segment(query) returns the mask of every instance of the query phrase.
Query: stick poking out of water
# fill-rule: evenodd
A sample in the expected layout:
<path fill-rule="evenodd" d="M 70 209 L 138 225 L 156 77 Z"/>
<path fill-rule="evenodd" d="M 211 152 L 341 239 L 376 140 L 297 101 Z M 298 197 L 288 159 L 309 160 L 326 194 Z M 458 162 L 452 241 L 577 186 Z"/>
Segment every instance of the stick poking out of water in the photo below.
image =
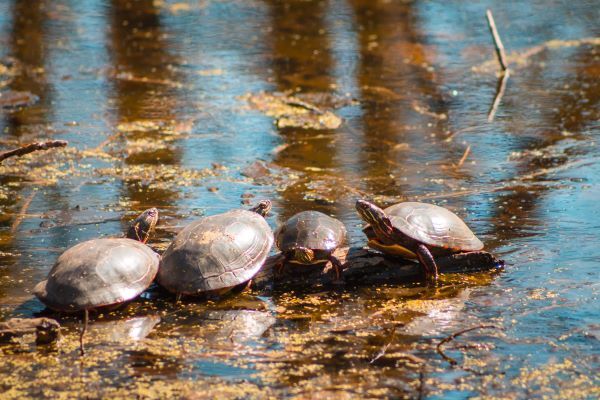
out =
<path fill-rule="evenodd" d="M 463 165 L 467 158 L 469 154 L 471 149 L 471 145 L 469 144 L 463 154 L 456 167 L 459 168 Z"/>
<path fill-rule="evenodd" d="M 0 163 L 4 160 L 11 157 L 20 157 L 27 154 L 37 151 L 51 149 L 49 148 L 63 147 L 67 146 L 68 142 L 63 140 L 53 140 L 51 141 L 41 142 L 37 142 L 26 145 L 16 149 L 7 151 L 0 153 Z"/>
<path fill-rule="evenodd" d="M 85 309 L 84 314 L 84 316 L 83 327 L 81 331 L 79 340 L 80 342 L 80 355 L 83 356 L 85 355 L 84 340 L 84 336 L 87 330 L 89 319 L 89 313 L 88 309 Z"/>
<path fill-rule="evenodd" d="M 486 12 L 487 22 L 493 38 L 495 48 L 498 58 L 501 67 L 504 72 L 508 69 L 508 65 L 506 61 L 505 50 L 497 30 L 493 16 L 491 10 L 488 9 Z"/>
<path fill-rule="evenodd" d="M 487 9 L 486 13 L 487 21 L 493 40 L 499 63 L 503 72 L 500 78 L 498 86 L 494 100 L 489 112 L 488 113 L 488 122 L 492 122 L 496 113 L 505 91 L 509 75 L 508 64 L 506 60 L 505 49 L 498 33 L 494 19 L 491 10 Z"/>

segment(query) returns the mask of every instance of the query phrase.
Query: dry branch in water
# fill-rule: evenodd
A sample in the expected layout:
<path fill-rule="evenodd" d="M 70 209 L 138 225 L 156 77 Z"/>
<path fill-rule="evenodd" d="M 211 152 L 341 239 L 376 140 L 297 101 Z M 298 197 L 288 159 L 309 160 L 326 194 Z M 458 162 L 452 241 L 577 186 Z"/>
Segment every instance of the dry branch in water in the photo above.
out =
<path fill-rule="evenodd" d="M 26 145 L 16 149 L 7 151 L 0 153 L 0 163 L 6 159 L 12 157 L 20 157 L 27 154 L 37 151 L 46 150 L 51 148 L 62 147 L 67 146 L 68 142 L 63 140 L 53 140 L 51 141 L 41 142 L 37 142 Z"/>
<path fill-rule="evenodd" d="M 497 30 L 491 10 L 487 9 L 486 13 L 487 21 L 493 40 L 499 63 L 503 72 L 501 77 L 499 83 L 493 103 L 488 114 L 488 122 L 492 122 L 494 118 L 502 98 L 504 94 L 509 75 L 508 63 L 507 62 L 504 47 Z"/>
<path fill-rule="evenodd" d="M 412 354 L 408 353 L 400 353 L 396 352 L 393 357 L 403 359 L 409 361 L 408 365 L 413 368 L 418 368 L 419 372 L 419 384 L 417 388 L 418 399 L 422 399 L 424 396 L 425 374 L 426 360 Z M 392 329 L 389 340 L 381 349 L 375 357 L 368 362 L 372 364 L 385 355 L 395 338 L 396 330 L 399 325 L 395 324 Z"/>
<path fill-rule="evenodd" d="M 459 168 L 463 165 L 467 158 L 469 154 L 471 149 L 471 145 L 468 145 L 463 155 L 456 166 L 458 168 Z"/>
<path fill-rule="evenodd" d="M 449 342 L 454 340 L 457 337 L 471 331 L 479 329 L 501 329 L 494 325 L 479 325 L 473 327 L 461 330 L 450 335 L 446 337 L 439 342 L 436 347 L 438 354 L 452 365 L 456 365 L 458 362 L 453 358 L 445 354 L 442 349 L 442 345 Z"/>
<path fill-rule="evenodd" d="M 371 359 L 369 363 L 372 364 L 380 358 L 385 355 L 385 354 L 387 350 L 391 345 L 395 337 L 397 327 L 396 323 L 392 328 L 392 332 L 391 332 L 389 341 L 383 346 L 376 356 L 372 359 Z"/>
<path fill-rule="evenodd" d="M 491 10 L 488 9 L 486 12 L 487 22 L 493 38 L 495 48 L 498 58 L 498 60 L 503 71 L 505 71 L 508 69 L 508 65 L 506 59 L 504 47 L 497 30 L 493 16 Z"/>

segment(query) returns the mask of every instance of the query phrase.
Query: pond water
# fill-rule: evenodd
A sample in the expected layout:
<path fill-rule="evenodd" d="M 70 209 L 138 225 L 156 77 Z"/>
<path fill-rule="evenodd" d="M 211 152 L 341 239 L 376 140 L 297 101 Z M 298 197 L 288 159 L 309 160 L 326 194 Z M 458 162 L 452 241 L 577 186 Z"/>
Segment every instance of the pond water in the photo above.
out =
<path fill-rule="evenodd" d="M 15 108 L 0 96 L 0 145 L 7 149 L 40 139 L 67 139 L 70 146 L 5 161 L 0 168 L 0 318 L 39 316 L 45 307 L 31 295 L 33 286 L 45 277 L 57 257 L 66 247 L 93 237 L 119 234 L 139 211 L 155 205 L 163 215 L 151 246 L 162 252 L 179 229 L 200 215 L 210 215 L 268 198 L 275 204 L 268 221 L 273 228 L 298 211 L 313 208 L 337 217 L 349 228 L 349 246 L 361 247 L 365 242 L 353 201 L 364 196 L 383 206 L 406 200 L 428 201 L 450 208 L 462 217 L 490 250 L 508 263 L 502 273 L 448 274 L 435 286 L 419 281 L 264 294 L 251 292 L 219 301 L 176 301 L 153 290 L 117 312 L 92 316 L 85 358 L 78 353 L 79 317 L 60 317 L 64 337 L 57 347 L 37 347 L 31 343 L 0 347 L 0 398 L 39 397 L 246 398 L 448 398 L 596 398 L 600 396 L 599 234 L 600 230 L 600 36 L 600 9 L 596 1 L 434 2 L 390 1 L 60 1 L 0 2 L 0 94 L 26 92 L 27 103 Z M 302 126 L 274 116 L 250 101 L 263 93 L 283 93 L 332 112 L 342 120 L 340 126 Z M 511 74 L 493 120 L 487 121 L 499 84 L 499 68 L 484 15 L 491 8 L 508 54 Z M 445 352 L 459 362 L 453 367 L 436 352 L 436 344 L 454 332 L 481 325 L 497 327 L 471 331 L 444 345 Z"/>

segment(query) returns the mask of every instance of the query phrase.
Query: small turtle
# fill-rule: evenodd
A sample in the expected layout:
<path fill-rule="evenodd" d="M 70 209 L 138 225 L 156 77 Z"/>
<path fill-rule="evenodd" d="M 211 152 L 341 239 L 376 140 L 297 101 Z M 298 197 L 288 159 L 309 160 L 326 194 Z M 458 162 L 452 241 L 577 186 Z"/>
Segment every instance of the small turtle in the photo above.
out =
<path fill-rule="evenodd" d="M 157 280 L 159 284 L 169 291 L 178 295 L 197 295 L 205 293 L 222 294 L 252 279 L 263 264 L 273 244 L 273 233 L 264 218 L 271 209 L 271 201 L 265 200 L 250 210 L 235 210 L 202 218 L 185 227 L 175 238 L 163 255 Z"/>
<path fill-rule="evenodd" d="M 78 244 L 66 250 L 58 259 L 50 271 L 47 279 L 36 285 L 33 293 L 48 307 L 59 312 L 75 312 L 109 306 L 116 306 L 136 297 L 151 284 L 157 272 L 159 264 L 159 256 L 145 244 L 158 220 L 158 210 L 154 208 L 145 211 L 133 221 L 125 238 L 102 238 L 89 240 Z"/>
<path fill-rule="evenodd" d="M 89 317 L 88 312 L 93 309 L 115 307 L 135 298 L 151 285 L 158 270 L 160 257 L 145 244 L 158 220 L 158 209 L 152 208 L 145 211 L 133 221 L 127 233 L 127 238 L 103 238 L 89 240 L 78 244 L 66 250 L 59 258 L 50 271 L 47 279 L 36 285 L 33 291 L 40 301 L 53 310 L 61 312 L 73 312 L 84 311 L 84 324 L 80 338 L 80 351 L 84 355 L 83 338 L 86 331 Z"/>
<path fill-rule="evenodd" d="M 290 218 L 275 232 L 276 244 L 283 254 L 283 258 L 278 264 L 277 268 L 282 269 L 285 262 L 308 265 L 331 262 L 335 269 L 338 280 L 342 266 L 341 262 L 333 255 L 334 250 L 344 243 L 346 238 L 346 229 L 343 223 L 338 220 L 318 211 L 303 211 Z"/>
<path fill-rule="evenodd" d="M 437 279 L 438 271 L 434 256 L 444 256 L 456 253 L 475 251 L 483 249 L 483 244 L 457 215 L 442 207 L 426 203 L 414 202 L 406 202 L 397 204 L 383 210 L 373 204 L 363 200 L 357 200 L 356 208 L 361 218 L 369 224 L 364 231 L 369 239 L 368 246 L 388 254 L 397 255 L 412 259 L 417 259 L 425 270 L 426 276 Z"/>

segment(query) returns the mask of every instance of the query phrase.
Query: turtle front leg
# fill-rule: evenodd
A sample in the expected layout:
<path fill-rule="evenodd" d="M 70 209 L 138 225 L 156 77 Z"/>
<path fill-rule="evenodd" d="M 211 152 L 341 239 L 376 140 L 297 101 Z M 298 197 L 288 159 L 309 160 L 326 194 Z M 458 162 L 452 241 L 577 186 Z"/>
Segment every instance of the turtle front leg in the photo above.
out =
<path fill-rule="evenodd" d="M 285 253 L 281 253 L 273 267 L 273 268 L 275 272 L 274 276 L 281 276 L 283 273 L 285 265 L 290 257 Z"/>
<path fill-rule="evenodd" d="M 437 265 L 431 253 L 427 247 L 423 244 L 419 244 L 417 248 L 417 254 L 420 264 L 424 267 L 426 274 L 427 279 L 432 279 L 437 281 L 438 277 L 438 270 Z"/>
<path fill-rule="evenodd" d="M 332 264 L 334 268 L 336 275 L 336 281 L 340 281 L 341 277 L 341 273 L 343 268 L 343 266 L 340 260 L 332 254 L 330 254 L 328 258 L 329 260 Z"/>

